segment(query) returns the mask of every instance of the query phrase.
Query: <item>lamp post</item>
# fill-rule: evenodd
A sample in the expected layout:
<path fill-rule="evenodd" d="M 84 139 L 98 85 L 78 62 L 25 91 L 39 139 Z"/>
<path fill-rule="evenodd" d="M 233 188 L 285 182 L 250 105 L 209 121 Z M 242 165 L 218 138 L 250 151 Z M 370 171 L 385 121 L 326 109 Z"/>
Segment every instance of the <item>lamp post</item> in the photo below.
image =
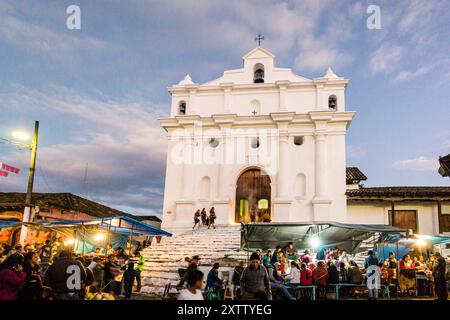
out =
<path fill-rule="evenodd" d="M 38 139 L 39 121 L 35 121 L 34 133 L 31 148 L 31 154 L 29 174 L 28 181 L 27 192 L 25 200 L 25 206 L 23 216 L 22 223 L 30 222 L 32 194 L 34 179 L 35 168 Z M 26 225 L 22 224 L 20 236 L 20 244 L 25 244 L 27 237 L 27 229 Z"/>

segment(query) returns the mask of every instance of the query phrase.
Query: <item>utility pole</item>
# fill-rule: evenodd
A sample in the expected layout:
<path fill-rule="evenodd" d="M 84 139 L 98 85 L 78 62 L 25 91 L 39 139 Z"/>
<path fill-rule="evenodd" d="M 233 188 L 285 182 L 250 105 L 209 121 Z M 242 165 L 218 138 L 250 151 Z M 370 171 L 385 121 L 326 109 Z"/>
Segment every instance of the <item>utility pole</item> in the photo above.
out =
<path fill-rule="evenodd" d="M 39 121 L 35 121 L 34 133 L 33 138 L 31 150 L 31 154 L 29 174 L 28 181 L 27 192 L 25 200 L 25 205 L 23 217 L 22 222 L 25 223 L 30 221 L 31 211 L 32 194 L 33 188 L 35 168 L 38 139 Z M 25 245 L 27 238 L 27 227 L 23 224 L 22 224 L 20 236 L 20 243 Z"/>

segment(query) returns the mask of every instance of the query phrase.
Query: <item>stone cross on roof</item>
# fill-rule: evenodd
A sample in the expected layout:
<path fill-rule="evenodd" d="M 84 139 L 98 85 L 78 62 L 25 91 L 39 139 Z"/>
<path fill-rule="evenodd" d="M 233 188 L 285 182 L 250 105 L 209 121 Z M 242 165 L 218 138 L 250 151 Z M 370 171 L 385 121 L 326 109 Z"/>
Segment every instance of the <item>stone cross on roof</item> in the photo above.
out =
<path fill-rule="evenodd" d="M 255 36 L 255 39 L 253 40 L 258 41 L 258 46 L 260 46 L 261 42 L 261 40 L 264 40 L 264 36 L 263 36 L 260 34 L 258 34 L 256 38 Z"/>

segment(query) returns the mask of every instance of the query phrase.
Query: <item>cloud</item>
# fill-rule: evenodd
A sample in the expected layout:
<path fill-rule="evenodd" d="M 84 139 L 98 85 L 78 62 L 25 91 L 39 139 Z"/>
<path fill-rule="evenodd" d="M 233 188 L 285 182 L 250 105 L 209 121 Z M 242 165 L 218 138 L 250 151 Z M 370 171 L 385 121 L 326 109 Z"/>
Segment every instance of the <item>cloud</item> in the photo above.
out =
<path fill-rule="evenodd" d="M 399 72 L 395 78 L 394 77 L 394 81 L 400 82 L 401 81 L 410 80 L 420 76 L 428 73 L 431 71 L 432 67 L 427 66 L 423 66 L 413 71 L 404 70 Z"/>
<path fill-rule="evenodd" d="M 375 74 L 387 71 L 390 71 L 395 68 L 395 64 L 401 59 L 404 53 L 404 48 L 398 45 L 387 43 L 383 43 L 372 55 L 370 59 L 369 65 L 372 73 Z"/>
<path fill-rule="evenodd" d="M 419 157 L 414 159 L 401 160 L 395 161 L 392 166 L 400 169 L 416 171 L 433 171 L 437 170 L 439 166 L 438 161 L 437 159 L 430 158 L 422 156 Z"/>
<path fill-rule="evenodd" d="M 442 1 L 434 1 L 433 5 L 419 0 L 413 1 L 408 1 L 403 11 L 397 26 L 398 33 L 410 33 L 427 27 L 432 21 L 435 14 L 439 12 L 438 8 L 440 8 L 443 3 Z"/>
<path fill-rule="evenodd" d="M 29 13 L 25 11 L 25 15 L 20 13 L 18 7 L 14 7 L 7 3 L 0 7 L 0 40 L 5 43 L 22 49 L 27 52 L 35 54 L 39 54 L 47 59 L 50 58 L 54 61 L 62 63 L 69 61 L 72 64 L 79 61 L 81 54 L 94 54 L 110 52 L 113 50 L 123 50 L 120 46 L 88 35 L 84 32 L 67 30 L 63 19 L 58 20 L 61 25 L 59 28 L 53 28 L 42 23 Z M 65 10 L 61 10 L 61 17 L 66 17 Z"/>
<path fill-rule="evenodd" d="M 131 207 L 139 209 L 141 213 L 159 213 L 162 205 L 162 194 L 165 164 L 166 142 L 163 131 L 156 119 L 164 114 L 161 106 L 143 102 L 141 97 L 135 92 L 122 100 L 104 100 L 78 94 L 69 88 L 54 85 L 43 91 L 21 86 L 15 86 L 0 94 L 2 103 L 6 108 L 20 112 L 43 113 L 50 117 L 41 127 L 40 145 L 38 152 L 38 168 L 39 176 L 37 187 L 45 191 L 82 193 L 90 198 L 104 200 L 110 205 Z M 75 123 L 76 134 L 71 137 L 70 132 L 52 132 L 52 137 L 45 136 L 45 132 L 52 131 L 52 122 L 62 122 L 68 125 Z M 15 163 L 26 169 L 28 159 L 20 152 L 12 152 L 1 158 L 6 162 Z M 6 181 L 6 189 L 17 191 L 17 179 Z M 59 133 L 61 136 L 56 143 L 48 145 L 47 141 L 55 138 Z M 20 179 L 25 186 L 26 172 L 22 172 Z M 86 167 L 88 167 L 86 182 L 84 184 Z"/>

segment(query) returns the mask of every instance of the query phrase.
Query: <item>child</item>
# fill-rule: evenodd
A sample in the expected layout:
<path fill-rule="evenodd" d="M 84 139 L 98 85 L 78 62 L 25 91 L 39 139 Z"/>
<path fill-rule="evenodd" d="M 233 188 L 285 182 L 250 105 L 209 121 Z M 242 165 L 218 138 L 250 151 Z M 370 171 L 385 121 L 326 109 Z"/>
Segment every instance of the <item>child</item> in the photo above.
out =
<path fill-rule="evenodd" d="M 124 272 L 123 277 L 124 285 L 125 299 L 130 299 L 132 292 L 134 281 L 136 277 L 136 272 L 134 269 L 134 263 L 129 261 L 127 270 Z"/>
<path fill-rule="evenodd" d="M 179 294 L 177 298 L 177 300 L 204 300 L 201 290 L 201 289 L 203 285 L 203 276 L 204 276 L 203 272 L 202 272 L 198 270 L 193 270 L 188 274 L 187 281 L 187 289 L 182 289 Z"/>

